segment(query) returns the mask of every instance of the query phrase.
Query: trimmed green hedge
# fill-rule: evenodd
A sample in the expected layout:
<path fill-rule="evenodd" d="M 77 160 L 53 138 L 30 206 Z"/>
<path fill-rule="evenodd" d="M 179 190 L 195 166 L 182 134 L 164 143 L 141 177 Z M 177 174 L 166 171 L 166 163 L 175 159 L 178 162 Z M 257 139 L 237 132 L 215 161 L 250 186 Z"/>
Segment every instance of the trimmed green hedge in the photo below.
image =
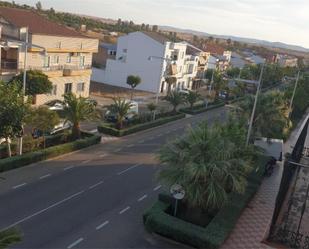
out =
<path fill-rule="evenodd" d="M 228 203 L 222 208 L 219 211 L 209 224 L 205 227 L 195 225 L 169 215 L 166 211 L 170 208 L 171 204 L 168 200 L 168 198 L 161 198 L 148 210 L 144 213 L 143 217 L 144 225 L 149 232 L 154 232 L 180 242 L 199 248 L 215 249 L 220 247 L 233 229 L 242 212 L 255 194 L 261 183 L 266 163 L 270 158 L 266 156 L 260 156 L 257 160 L 258 171 L 254 171 L 249 175 L 247 188 L 244 194 L 238 194 L 234 193 L 230 194 Z"/>
<path fill-rule="evenodd" d="M 180 109 L 180 113 L 181 112 L 192 115 L 196 115 L 201 113 L 206 112 L 213 109 L 220 108 L 218 107 L 222 107 L 226 104 L 223 102 L 220 103 L 212 105 L 209 105 L 206 109 L 205 105 L 199 105 L 192 108 L 194 109 L 188 108 L 184 108 Z"/>
<path fill-rule="evenodd" d="M 95 135 L 89 137 L 87 134 L 86 138 L 82 139 L 72 142 L 56 146 L 51 147 L 41 150 L 29 153 L 24 154 L 20 156 L 15 156 L 10 158 L 0 159 L 0 172 L 6 171 L 25 166 L 30 164 L 48 159 L 55 157 L 87 147 L 96 144 L 100 143 L 102 137 Z"/>
<path fill-rule="evenodd" d="M 126 128 L 120 130 L 110 126 L 111 125 L 105 124 L 101 124 L 103 125 L 98 126 L 98 132 L 114 136 L 119 137 L 125 136 L 130 134 L 145 130 L 162 125 L 176 120 L 181 119 L 185 117 L 185 113 L 181 113 L 176 115 L 168 117 L 157 119 L 157 120 L 141 124 L 136 125 Z"/>

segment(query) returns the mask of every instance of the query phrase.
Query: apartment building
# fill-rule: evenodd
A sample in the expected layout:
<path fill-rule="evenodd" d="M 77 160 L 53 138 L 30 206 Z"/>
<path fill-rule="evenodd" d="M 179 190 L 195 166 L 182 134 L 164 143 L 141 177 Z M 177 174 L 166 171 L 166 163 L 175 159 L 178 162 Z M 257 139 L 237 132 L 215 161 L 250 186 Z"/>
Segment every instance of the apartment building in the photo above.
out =
<path fill-rule="evenodd" d="M 126 83 L 128 75 L 138 75 L 141 79 L 141 83 L 136 89 L 142 90 L 155 93 L 159 91 L 162 93 L 167 93 L 169 86 L 166 79 L 169 77 L 176 77 L 176 83 L 171 86 L 171 89 L 180 89 L 182 88 L 191 89 L 194 77 L 196 76 L 198 65 L 198 56 L 187 53 L 188 44 L 180 42 L 176 43 L 157 33 L 151 32 L 135 32 L 118 38 L 117 48 L 116 52 L 115 59 L 107 59 L 105 69 L 99 69 L 93 68 L 92 80 L 94 81 L 127 88 L 129 87 Z"/>
<path fill-rule="evenodd" d="M 282 67 L 297 67 L 298 65 L 298 58 L 292 56 L 280 54 L 277 54 L 274 59 L 274 62 L 279 64 Z"/>
<path fill-rule="evenodd" d="M 65 93 L 71 92 L 84 97 L 89 97 L 90 78 L 92 73 L 91 66 L 93 53 L 98 52 L 98 40 L 86 37 L 73 30 L 49 21 L 44 17 L 32 11 L 12 8 L 0 7 L 1 45 L 1 62 L 0 75 L 1 79 L 7 81 L 17 74 L 23 71 L 26 64 L 27 70 L 39 70 L 48 76 L 53 85 L 53 89 L 50 94 L 36 96 L 35 104 L 40 105 L 56 99 L 62 100 Z M 25 47 L 24 43 L 28 34 L 29 43 L 25 64 Z"/>

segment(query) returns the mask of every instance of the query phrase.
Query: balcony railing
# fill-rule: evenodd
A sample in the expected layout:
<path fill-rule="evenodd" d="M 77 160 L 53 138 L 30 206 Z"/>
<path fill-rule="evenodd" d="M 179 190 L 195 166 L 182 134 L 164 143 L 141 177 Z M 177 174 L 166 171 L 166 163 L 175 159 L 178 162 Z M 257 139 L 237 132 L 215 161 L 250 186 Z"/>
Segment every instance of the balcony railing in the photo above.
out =
<path fill-rule="evenodd" d="M 1 63 L 1 69 L 4 70 L 16 70 L 18 69 L 18 65 L 17 60 L 3 60 L 2 58 Z"/>

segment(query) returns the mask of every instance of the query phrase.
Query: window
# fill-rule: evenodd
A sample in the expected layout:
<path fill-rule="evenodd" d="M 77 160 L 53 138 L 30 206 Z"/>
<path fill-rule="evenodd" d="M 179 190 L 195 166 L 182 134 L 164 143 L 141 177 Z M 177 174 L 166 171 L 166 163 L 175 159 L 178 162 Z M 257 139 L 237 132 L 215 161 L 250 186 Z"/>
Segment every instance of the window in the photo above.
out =
<path fill-rule="evenodd" d="M 65 93 L 64 91 L 65 94 L 73 92 L 72 91 L 72 83 L 66 83 L 65 86 Z"/>
<path fill-rule="evenodd" d="M 59 56 L 58 55 L 54 55 L 53 62 L 55 64 L 59 64 Z"/>
<path fill-rule="evenodd" d="M 173 60 L 178 60 L 178 56 L 177 55 L 173 55 Z"/>
<path fill-rule="evenodd" d="M 67 63 L 71 63 L 72 57 L 71 59 L 71 55 L 70 53 L 67 57 L 66 61 Z"/>
<path fill-rule="evenodd" d="M 80 67 L 84 67 L 85 65 L 85 56 L 80 56 Z"/>
<path fill-rule="evenodd" d="M 45 56 L 44 59 L 44 67 L 46 68 L 50 67 L 50 56 Z"/>
<path fill-rule="evenodd" d="M 53 85 L 52 88 L 51 95 L 57 95 L 57 85 Z"/>
<path fill-rule="evenodd" d="M 79 92 L 83 92 L 84 90 L 85 83 L 81 82 L 82 83 L 78 83 L 77 86 L 77 91 Z"/>

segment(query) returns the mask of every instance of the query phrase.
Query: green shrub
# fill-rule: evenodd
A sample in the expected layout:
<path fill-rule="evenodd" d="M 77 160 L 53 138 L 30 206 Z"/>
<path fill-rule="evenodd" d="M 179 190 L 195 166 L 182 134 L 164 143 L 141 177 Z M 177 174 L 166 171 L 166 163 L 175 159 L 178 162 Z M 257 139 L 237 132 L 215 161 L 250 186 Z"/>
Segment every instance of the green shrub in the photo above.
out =
<path fill-rule="evenodd" d="M 191 109 L 192 108 L 184 108 L 180 109 L 180 113 L 181 112 L 192 115 L 196 115 L 201 113 L 206 112 L 213 109 L 219 108 L 224 106 L 226 104 L 223 102 L 220 102 L 210 105 L 206 108 L 205 105 L 199 105 L 195 106 Z"/>
<path fill-rule="evenodd" d="M 25 166 L 30 164 L 58 156 L 71 152 L 99 143 L 102 137 L 92 135 L 91 137 L 87 137 L 76 141 L 60 145 L 51 147 L 41 150 L 24 154 L 20 156 L 15 156 L 10 158 L 0 159 L 0 172 L 6 171 Z"/>
<path fill-rule="evenodd" d="M 146 211 L 143 216 L 144 225 L 148 231 L 157 233 L 170 238 L 179 242 L 185 243 L 193 246 L 199 248 L 215 249 L 220 247 L 233 229 L 242 212 L 253 197 L 258 189 L 262 180 L 266 163 L 270 158 L 266 156 L 259 156 L 256 160 L 257 170 L 253 171 L 248 178 L 248 184 L 244 194 L 231 193 L 229 196 L 229 201 L 225 206 L 221 208 L 209 224 L 205 227 L 195 225 L 174 217 L 168 214 L 167 211 L 171 206 L 171 202 L 169 196 L 160 195 L 158 200 L 153 207 Z"/>
<path fill-rule="evenodd" d="M 139 124 L 126 128 L 120 130 L 113 127 L 108 123 L 103 123 L 102 125 L 98 126 L 98 132 L 114 136 L 120 137 L 134 133 L 144 130 L 159 126 L 168 123 L 185 117 L 185 114 L 181 113 L 176 115 L 168 117 L 160 118 L 154 121 L 147 122 L 142 124 Z"/>

